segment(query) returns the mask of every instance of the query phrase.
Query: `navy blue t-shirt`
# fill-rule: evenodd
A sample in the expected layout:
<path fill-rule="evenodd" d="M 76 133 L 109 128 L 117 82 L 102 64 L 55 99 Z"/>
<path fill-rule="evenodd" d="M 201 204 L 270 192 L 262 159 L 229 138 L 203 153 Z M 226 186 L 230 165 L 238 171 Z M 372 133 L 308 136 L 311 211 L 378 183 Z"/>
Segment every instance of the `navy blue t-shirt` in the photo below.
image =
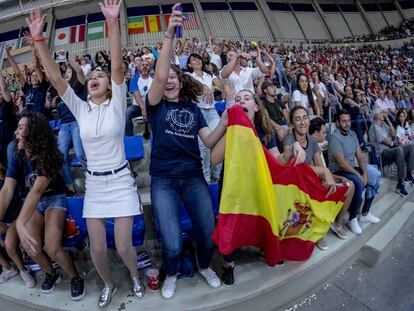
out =
<path fill-rule="evenodd" d="M 62 124 L 76 121 L 75 117 L 74 116 L 67 106 L 63 101 L 60 101 L 57 105 L 58 118 L 61 119 Z M 87 91 L 86 87 L 80 87 L 78 91 L 74 93 L 82 100 L 87 102 Z"/>
<path fill-rule="evenodd" d="M 17 197 L 16 192 L 15 192 L 6 212 L 3 218 L 3 222 L 7 224 L 10 224 L 14 222 L 17 218 L 20 212 L 22 205 L 22 201 Z M 0 180 L 0 189 L 2 188 L 4 184 L 4 180 Z"/>
<path fill-rule="evenodd" d="M 17 119 L 15 114 L 13 110 L 13 104 L 14 103 L 3 100 L 0 104 L 0 145 L 4 146 L 8 144 L 13 138 L 14 132 L 16 130 L 17 126 Z"/>
<path fill-rule="evenodd" d="M 198 141 L 198 132 L 201 128 L 208 127 L 205 119 L 197 105 L 193 103 L 177 102 L 169 102 L 163 99 L 158 105 L 154 106 L 149 105 L 147 97 L 147 108 L 148 116 L 153 136 L 151 156 L 150 173 L 151 176 L 167 177 L 186 177 L 203 176 L 201 160 Z"/>
<path fill-rule="evenodd" d="M 21 189 L 22 193 L 22 197 L 25 197 L 30 191 L 33 187 L 34 183 L 38 176 L 46 176 L 36 168 L 34 161 L 31 161 L 26 158 L 20 150 L 16 150 L 11 158 L 8 162 L 8 164 L 6 176 L 15 179 Z M 56 179 L 50 182 L 47 188 L 43 194 L 43 196 L 50 196 L 58 194 L 64 194 L 66 191 L 66 187 L 62 178 L 59 173 Z"/>
<path fill-rule="evenodd" d="M 22 90 L 25 96 L 25 103 L 26 107 L 28 110 L 37 112 L 44 113 L 45 109 L 44 106 L 46 98 L 47 91 L 50 85 L 47 81 L 43 80 L 37 87 L 33 87 L 26 82 L 23 87 Z"/>

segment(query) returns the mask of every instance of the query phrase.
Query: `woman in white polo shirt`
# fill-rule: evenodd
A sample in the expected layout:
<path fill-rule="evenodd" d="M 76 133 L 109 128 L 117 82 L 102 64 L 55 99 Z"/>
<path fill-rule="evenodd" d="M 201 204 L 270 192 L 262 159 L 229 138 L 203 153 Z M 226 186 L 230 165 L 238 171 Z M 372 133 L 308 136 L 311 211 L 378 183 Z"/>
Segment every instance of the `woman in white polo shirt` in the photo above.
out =
<path fill-rule="evenodd" d="M 220 80 L 205 71 L 205 65 L 203 59 L 199 54 L 193 53 L 188 57 L 187 64 L 188 74 L 203 85 L 203 94 L 198 97 L 197 105 L 200 109 L 205 119 L 210 130 L 214 130 L 219 123 L 220 117 L 216 111 L 213 90 L 213 85 L 220 86 L 219 81 Z M 204 177 L 208 183 L 218 181 L 220 177 L 221 164 L 213 165 L 211 168 L 210 151 L 204 144 L 200 138 L 199 139 L 200 152 L 202 160 L 202 166 Z"/>
<path fill-rule="evenodd" d="M 118 22 L 119 11 L 122 0 L 105 0 L 100 6 L 107 23 L 109 32 L 109 48 L 112 60 L 111 65 L 111 81 L 106 72 L 95 70 L 91 73 L 87 86 L 89 95 L 88 102 L 83 101 L 77 97 L 72 89 L 61 75 L 58 66 L 50 55 L 48 47 L 42 34 L 45 16 L 41 14 L 40 9 L 35 9 L 27 20 L 32 36 L 49 79 L 78 121 L 82 141 L 88 161 L 87 166 L 85 201 L 83 215 L 87 220 L 88 232 L 90 240 L 91 255 L 95 268 L 105 284 L 100 296 L 98 306 L 107 307 L 116 291 L 111 275 L 107 251 L 105 223 L 105 218 L 115 218 L 115 241 L 117 250 L 123 261 L 129 270 L 133 283 L 134 295 L 141 299 L 144 295 L 146 289 L 138 275 L 136 267 L 137 256 L 132 243 L 132 232 L 133 216 L 141 213 L 142 209 L 133 177 L 125 157 L 123 138 L 124 134 L 126 104 L 126 86 L 122 69 L 121 43 Z"/>

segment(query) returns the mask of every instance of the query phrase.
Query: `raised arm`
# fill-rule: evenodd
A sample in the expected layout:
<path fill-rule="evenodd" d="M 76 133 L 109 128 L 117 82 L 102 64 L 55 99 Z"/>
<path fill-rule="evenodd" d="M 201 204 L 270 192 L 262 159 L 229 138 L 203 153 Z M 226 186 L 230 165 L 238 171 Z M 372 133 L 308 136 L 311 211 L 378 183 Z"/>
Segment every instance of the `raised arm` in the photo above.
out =
<path fill-rule="evenodd" d="M 36 49 L 37 49 L 40 58 L 49 80 L 57 91 L 61 97 L 67 91 L 68 84 L 63 78 L 60 72 L 59 66 L 54 60 L 50 53 L 47 45 L 46 40 L 43 36 L 44 23 L 46 15 L 42 14 L 40 8 L 36 8 L 30 12 L 30 16 L 26 18 L 26 22 L 30 30 L 31 35 Z"/>
<path fill-rule="evenodd" d="M 111 57 L 111 79 L 118 85 L 124 82 L 124 77 L 122 67 L 122 51 L 118 19 L 119 13 L 122 0 L 104 0 L 104 3 L 99 3 L 103 14 L 105 16 L 108 27 L 108 37 L 109 49 Z"/>
<path fill-rule="evenodd" d="M 157 105 L 161 100 L 168 80 L 170 68 L 172 45 L 175 34 L 175 27 L 180 26 L 182 27 L 183 20 L 181 11 L 176 10 L 176 6 L 180 4 L 178 3 L 173 6 L 171 16 L 169 20 L 169 24 L 166 32 L 159 58 L 156 65 L 155 74 L 153 82 L 147 96 L 150 105 Z"/>
<path fill-rule="evenodd" d="M 6 50 L 5 48 L 7 58 L 17 77 L 20 85 L 23 87 L 23 86 L 26 82 L 26 80 L 20 69 L 16 63 L 13 57 L 10 52 L 11 51 L 11 47 L 6 47 Z"/>
<path fill-rule="evenodd" d="M 5 81 L 4 77 L 1 71 L 0 72 L 0 89 L 2 93 L 2 95 L 6 102 L 10 102 L 11 100 L 11 96 L 9 91 L 8 90 L 7 85 Z"/>
<path fill-rule="evenodd" d="M 256 62 L 257 66 L 263 74 L 267 74 L 267 68 L 263 62 L 262 60 L 262 56 L 261 55 L 262 51 L 259 47 L 257 50 L 257 55 Z"/>
<path fill-rule="evenodd" d="M 77 77 L 79 81 L 82 85 L 86 85 L 86 79 L 81 66 L 76 62 L 73 59 L 69 58 L 68 57 L 68 62 L 69 64 L 76 73 Z"/>
<path fill-rule="evenodd" d="M 239 60 L 240 55 L 238 53 L 238 55 L 232 58 L 223 68 L 221 72 L 221 76 L 223 79 L 227 79 L 231 74 L 234 70 L 236 66 L 236 65 Z"/>

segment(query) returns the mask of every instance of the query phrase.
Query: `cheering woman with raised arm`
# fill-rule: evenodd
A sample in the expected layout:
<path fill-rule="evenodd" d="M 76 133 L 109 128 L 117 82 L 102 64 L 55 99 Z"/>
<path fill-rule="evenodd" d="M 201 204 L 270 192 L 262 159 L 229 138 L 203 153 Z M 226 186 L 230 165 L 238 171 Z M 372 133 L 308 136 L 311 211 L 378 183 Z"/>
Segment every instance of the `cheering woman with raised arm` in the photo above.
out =
<path fill-rule="evenodd" d="M 118 17 L 121 4 L 121 0 L 105 0 L 100 6 L 107 23 L 109 32 L 108 40 L 111 57 L 111 77 L 105 72 L 101 70 L 93 70 L 87 85 L 90 100 L 86 102 L 77 97 L 73 90 L 63 78 L 57 65 L 50 54 L 42 34 L 45 16 L 37 9 L 33 11 L 27 20 L 32 36 L 49 79 L 78 122 L 82 141 L 87 159 L 86 188 L 83 216 L 87 221 L 88 231 L 90 242 L 91 256 L 95 267 L 105 285 L 99 298 L 98 307 L 106 307 L 110 302 L 117 289 L 112 279 L 107 252 L 105 218 L 115 218 L 115 240 L 117 251 L 130 272 L 135 296 L 141 299 L 144 295 L 145 288 L 138 274 L 136 266 L 137 258 L 132 242 L 132 232 L 133 216 L 142 212 L 142 208 L 132 174 L 125 157 L 124 145 L 123 141 L 125 120 L 127 90 L 122 69 L 121 43 L 118 22 Z"/>
<path fill-rule="evenodd" d="M 173 297 L 183 243 L 182 239 L 179 208 L 183 201 L 191 220 L 197 243 L 197 255 L 199 271 L 209 285 L 214 288 L 218 288 L 221 283 L 215 272 L 209 268 L 215 246 L 211 237 L 215 224 L 211 199 L 208 186 L 203 176 L 198 139 L 198 135 L 207 147 L 211 148 L 225 132 L 227 124 L 226 112 L 215 129 L 211 133 L 198 106 L 194 103 L 203 90 L 202 85 L 183 72 L 175 65 L 170 65 L 172 46 L 176 27 L 182 27 L 182 14 L 174 5 L 160 55 L 156 67 L 154 80 L 147 95 L 147 114 L 152 129 L 153 137 L 150 171 L 152 177 L 151 184 L 151 200 L 161 237 L 164 260 L 167 275 L 161 290 L 162 298 L 169 299 Z"/>

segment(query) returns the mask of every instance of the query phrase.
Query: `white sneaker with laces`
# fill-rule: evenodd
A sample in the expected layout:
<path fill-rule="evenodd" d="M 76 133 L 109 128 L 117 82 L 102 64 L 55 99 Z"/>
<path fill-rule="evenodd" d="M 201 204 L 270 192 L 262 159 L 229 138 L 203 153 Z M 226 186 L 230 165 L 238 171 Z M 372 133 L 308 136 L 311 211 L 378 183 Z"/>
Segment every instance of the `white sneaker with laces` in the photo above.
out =
<path fill-rule="evenodd" d="M 221 285 L 221 281 L 213 270 L 209 268 L 205 269 L 200 269 L 199 272 L 204 278 L 208 284 L 210 286 L 213 288 L 219 288 Z"/>
<path fill-rule="evenodd" d="M 161 290 L 161 294 L 164 299 L 169 299 L 173 298 L 176 288 L 176 282 L 177 278 L 176 276 L 172 277 L 167 276 L 164 282 Z"/>
<path fill-rule="evenodd" d="M 36 282 L 32 275 L 31 275 L 29 270 L 25 269 L 27 270 L 21 271 L 20 270 L 20 275 L 23 280 L 25 284 L 28 288 L 32 288 L 35 287 Z"/>
<path fill-rule="evenodd" d="M 12 267 L 8 270 L 4 268 L 1 270 L 3 270 L 1 274 L 0 275 L 0 284 L 4 284 L 5 283 L 12 278 L 18 275 L 19 274 L 17 270 L 13 267 Z"/>
<path fill-rule="evenodd" d="M 356 218 L 354 218 L 348 222 L 348 226 L 353 233 L 359 235 L 362 233 L 362 230 L 358 222 L 358 219 Z"/>
<path fill-rule="evenodd" d="M 368 214 L 364 216 L 365 215 L 361 215 L 360 217 L 360 221 L 363 222 L 367 222 L 373 224 L 379 223 L 380 221 L 380 219 L 369 212 Z"/>

